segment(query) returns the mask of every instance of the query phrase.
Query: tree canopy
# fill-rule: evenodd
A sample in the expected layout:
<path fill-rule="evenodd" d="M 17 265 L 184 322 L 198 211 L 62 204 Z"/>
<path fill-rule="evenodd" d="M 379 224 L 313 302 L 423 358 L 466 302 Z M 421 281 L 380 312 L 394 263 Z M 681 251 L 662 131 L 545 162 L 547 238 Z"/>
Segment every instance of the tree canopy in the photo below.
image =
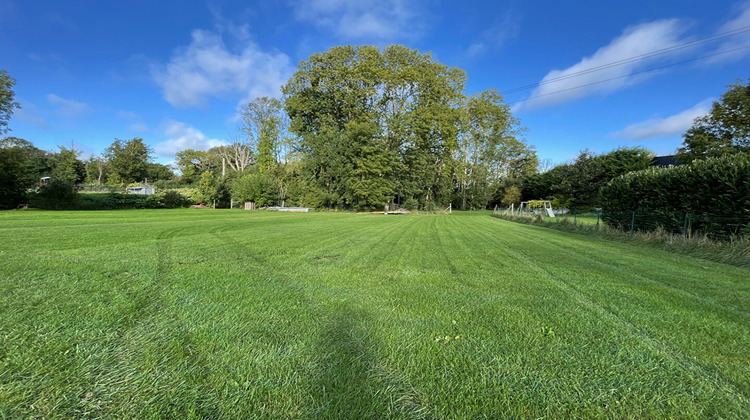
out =
<path fill-rule="evenodd" d="M 681 161 L 686 163 L 696 159 L 717 156 L 738 151 L 750 151 L 750 78 L 746 84 L 739 82 L 732 84 L 719 100 L 714 102 L 708 114 L 695 120 L 693 125 L 684 135 L 683 147 L 679 149 L 677 157 Z"/>
<path fill-rule="evenodd" d="M 6 70 L 0 69 L 0 135 L 7 133 L 10 129 L 8 127 L 8 123 L 13 113 L 14 109 L 20 109 L 20 105 L 15 100 L 15 94 L 13 88 L 15 86 L 16 80 L 9 75 Z"/>
<path fill-rule="evenodd" d="M 285 107 L 290 119 L 290 131 L 299 137 L 303 174 L 327 205 L 360 208 L 377 208 L 391 202 L 398 205 L 414 200 L 422 208 L 450 202 L 454 199 L 456 160 L 474 152 L 474 145 L 481 144 L 483 148 L 475 157 L 473 169 L 462 168 L 466 174 L 479 174 L 483 169 L 489 177 L 514 171 L 508 167 L 521 155 L 527 156 L 528 149 L 514 154 L 510 149 L 526 146 L 523 142 L 513 143 L 511 138 L 518 133 L 517 123 L 497 92 L 488 92 L 466 102 L 463 93 L 466 76 L 462 70 L 438 63 L 429 55 L 396 44 L 382 49 L 372 46 L 340 46 L 312 56 L 300 64 L 299 69 L 284 87 Z"/>
<path fill-rule="evenodd" d="M 148 174 L 148 164 L 151 159 L 151 150 L 144 142 L 142 138 L 134 138 L 127 141 L 116 139 L 109 148 L 106 149 L 105 156 L 109 161 L 111 176 L 117 181 L 125 184 L 144 181 Z"/>

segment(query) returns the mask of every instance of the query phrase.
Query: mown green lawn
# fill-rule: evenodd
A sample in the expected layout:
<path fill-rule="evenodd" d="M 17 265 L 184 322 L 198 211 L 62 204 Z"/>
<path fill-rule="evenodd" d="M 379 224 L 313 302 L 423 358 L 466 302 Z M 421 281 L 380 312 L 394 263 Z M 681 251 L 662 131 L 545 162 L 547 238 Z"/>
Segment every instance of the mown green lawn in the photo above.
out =
<path fill-rule="evenodd" d="M 396 216 L 321 213 L 295 214 L 217 210 L 182 209 L 93 212 L 7 211 L 0 214 L 0 417 L 255 418 L 533 418 L 537 417 L 674 418 L 750 418 L 750 271 L 670 253 L 499 220 L 486 213 Z"/>

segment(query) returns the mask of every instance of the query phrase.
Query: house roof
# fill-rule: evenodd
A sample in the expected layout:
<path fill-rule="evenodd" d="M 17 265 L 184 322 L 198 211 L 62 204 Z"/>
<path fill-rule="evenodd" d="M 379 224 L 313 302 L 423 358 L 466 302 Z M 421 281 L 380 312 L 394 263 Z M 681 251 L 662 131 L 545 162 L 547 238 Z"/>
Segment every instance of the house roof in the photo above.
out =
<path fill-rule="evenodd" d="M 668 155 L 666 156 L 659 156 L 652 158 L 650 166 L 665 167 L 672 166 L 679 166 L 683 164 L 677 160 L 677 158 L 673 155 Z"/>

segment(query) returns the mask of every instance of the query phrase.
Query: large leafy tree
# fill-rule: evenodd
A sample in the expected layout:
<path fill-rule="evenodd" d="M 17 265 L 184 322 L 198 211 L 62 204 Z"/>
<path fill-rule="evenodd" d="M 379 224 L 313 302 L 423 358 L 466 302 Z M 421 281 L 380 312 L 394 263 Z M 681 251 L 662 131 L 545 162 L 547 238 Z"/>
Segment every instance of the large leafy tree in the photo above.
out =
<path fill-rule="evenodd" d="M 134 138 L 128 141 L 116 139 L 111 146 L 106 149 L 104 155 L 107 158 L 110 170 L 110 180 L 124 184 L 143 181 L 148 175 L 149 163 L 152 153 L 149 147 L 144 143 L 142 138 Z"/>
<path fill-rule="evenodd" d="M 59 146 L 60 151 L 51 157 L 52 166 L 51 177 L 54 181 L 58 181 L 69 184 L 78 184 L 84 181 L 86 177 L 86 169 L 84 163 L 79 160 L 80 152 L 73 149 L 69 149 L 63 146 Z"/>
<path fill-rule="evenodd" d="M 280 158 L 279 153 L 282 142 L 282 135 L 285 131 L 285 118 L 281 101 L 275 98 L 260 97 L 254 99 L 242 108 L 241 115 L 244 124 L 242 130 L 251 140 L 259 171 L 264 172 L 270 171 Z"/>
<path fill-rule="evenodd" d="M 22 148 L 15 147 L 10 148 L 0 147 L 0 209 L 14 208 L 25 196 L 26 191 L 33 183 L 32 178 L 29 173 L 28 166 L 28 157 Z"/>
<path fill-rule="evenodd" d="M 216 154 L 210 152 L 191 149 L 186 149 L 176 153 L 176 166 L 182 174 L 184 182 L 189 183 L 197 182 L 200 177 L 204 172 L 221 167 L 221 158 Z"/>
<path fill-rule="evenodd" d="M 4 134 L 11 130 L 8 127 L 8 123 L 13 113 L 14 109 L 20 109 L 20 105 L 15 100 L 15 95 L 13 88 L 16 82 L 5 70 L 0 69 L 0 134 Z"/>
<path fill-rule="evenodd" d="M 693 125 L 684 135 L 683 147 L 678 150 L 678 160 L 688 162 L 697 159 L 741 151 L 750 151 L 750 78 L 746 84 L 739 82 L 730 86 L 718 101 L 714 102 L 708 114 L 695 120 Z"/>
<path fill-rule="evenodd" d="M 299 69 L 282 89 L 286 96 L 285 107 L 290 119 L 290 131 L 300 137 L 303 176 L 320 192 L 321 200 L 332 206 L 367 208 L 379 207 L 391 201 L 418 199 L 423 205 L 438 200 L 448 200 L 452 192 L 451 154 L 455 148 L 465 75 L 463 71 L 437 63 L 431 56 L 402 46 L 394 45 L 381 49 L 371 46 L 341 46 L 313 55 L 299 65 Z"/>
<path fill-rule="evenodd" d="M 6 137 L 0 140 L 0 209 L 7 208 L 13 208 L 25 199 L 27 191 L 43 176 L 48 176 L 51 170 L 50 153 L 37 148 L 29 141 L 14 137 Z"/>
<path fill-rule="evenodd" d="M 463 122 L 458 144 L 455 154 L 455 175 L 460 209 L 473 208 L 484 208 L 499 189 L 504 190 L 513 186 L 510 182 L 535 171 L 538 161 L 535 151 L 519 138 L 522 131 L 518 119 L 512 116 L 509 105 L 505 104 L 501 95 L 495 90 L 488 90 L 469 98 L 463 108 Z M 514 196 L 521 194 L 516 186 L 513 192 Z"/>

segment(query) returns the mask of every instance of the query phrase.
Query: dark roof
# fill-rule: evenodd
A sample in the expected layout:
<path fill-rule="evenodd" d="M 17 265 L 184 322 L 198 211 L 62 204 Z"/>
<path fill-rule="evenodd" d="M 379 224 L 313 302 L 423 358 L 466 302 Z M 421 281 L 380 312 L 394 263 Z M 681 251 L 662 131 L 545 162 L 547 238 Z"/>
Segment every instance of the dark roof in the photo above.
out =
<path fill-rule="evenodd" d="M 659 156 L 652 158 L 651 163 L 650 161 L 650 166 L 662 167 L 675 166 L 679 166 L 684 163 L 679 162 L 674 155 L 669 155 L 667 156 Z"/>

